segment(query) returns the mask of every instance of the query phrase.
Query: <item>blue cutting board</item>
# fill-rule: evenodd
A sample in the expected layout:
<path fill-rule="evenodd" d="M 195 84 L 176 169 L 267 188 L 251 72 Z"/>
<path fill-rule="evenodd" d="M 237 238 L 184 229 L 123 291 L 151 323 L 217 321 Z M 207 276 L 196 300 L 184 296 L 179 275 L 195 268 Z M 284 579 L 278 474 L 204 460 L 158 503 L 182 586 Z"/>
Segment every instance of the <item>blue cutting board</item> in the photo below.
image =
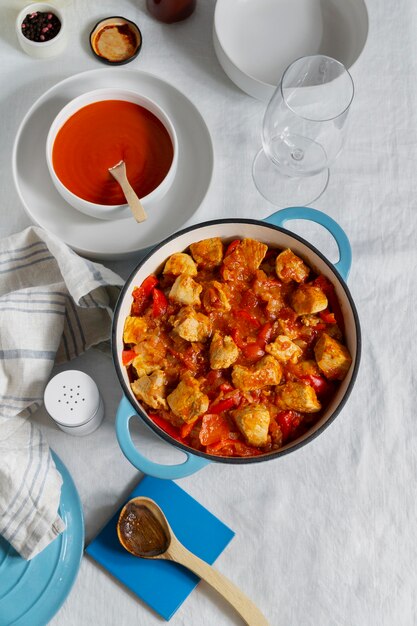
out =
<path fill-rule="evenodd" d="M 169 620 L 199 582 L 199 578 L 178 564 L 167 561 L 141 559 L 130 554 L 120 544 L 117 536 L 116 525 L 122 506 L 99 534 L 89 545 L 86 550 L 88 554 L 165 619 Z M 125 501 L 138 496 L 145 496 L 153 499 L 162 508 L 173 531 L 179 540 L 192 552 L 211 565 L 234 536 L 234 532 L 182 489 L 172 481 L 157 479 L 146 475 Z"/>

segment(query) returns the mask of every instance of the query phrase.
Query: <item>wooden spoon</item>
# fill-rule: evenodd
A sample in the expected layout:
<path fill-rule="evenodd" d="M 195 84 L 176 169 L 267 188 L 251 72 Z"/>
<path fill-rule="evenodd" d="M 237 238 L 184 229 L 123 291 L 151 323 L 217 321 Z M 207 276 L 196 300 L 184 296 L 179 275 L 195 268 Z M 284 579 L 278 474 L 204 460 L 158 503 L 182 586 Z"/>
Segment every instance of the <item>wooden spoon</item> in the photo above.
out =
<path fill-rule="evenodd" d="M 151 499 L 144 497 L 136 497 L 129 501 L 123 508 L 120 514 L 117 526 L 119 540 L 125 549 L 135 556 L 151 559 L 164 559 L 176 562 L 191 570 L 198 576 L 202 578 L 226 599 L 240 615 L 248 626 L 269 626 L 267 620 L 256 606 L 230 581 L 205 562 L 186 549 L 175 536 L 164 514 L 158 505 Z"/>
<path fill-rule="evenodd" d="M 141 203 L 139 198 L 135 192 L 127 179 L 125 162 L 122 159 L 118 164 L 108 169 L 111 174 L 119 184 L 122 189 L 128 204 L 136 221 L 140 223 L 147 219 L 147 215 Z"/>

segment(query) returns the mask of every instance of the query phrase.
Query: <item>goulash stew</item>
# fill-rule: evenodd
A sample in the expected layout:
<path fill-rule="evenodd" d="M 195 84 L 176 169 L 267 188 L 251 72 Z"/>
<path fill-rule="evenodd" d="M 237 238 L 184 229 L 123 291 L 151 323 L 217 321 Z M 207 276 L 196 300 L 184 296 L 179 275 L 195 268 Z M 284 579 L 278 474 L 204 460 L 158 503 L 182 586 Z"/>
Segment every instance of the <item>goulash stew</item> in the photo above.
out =
<path fill-rule="evenodd" d="M 214 455 L 234 457 L 252 456 L 274 451 L 305 433 L 320 417 L 349 370 L 351 357 L 345 344 L 343 319 L 333 284 L 322 275 L 318 275 L 299 257 L 289 249 L 281 250 L 252 239 L 235 240 L 226 245 L 220 238 L 211 238 L 191 244 L 188 250 L 170 255 L 159 275 L 149 275 L 140 286 L 134 288 L 130 316 L 125 320 L 123 362 L 127 369 L 132 391 L 154 422 L 175 439 L 195 449 Z"/>

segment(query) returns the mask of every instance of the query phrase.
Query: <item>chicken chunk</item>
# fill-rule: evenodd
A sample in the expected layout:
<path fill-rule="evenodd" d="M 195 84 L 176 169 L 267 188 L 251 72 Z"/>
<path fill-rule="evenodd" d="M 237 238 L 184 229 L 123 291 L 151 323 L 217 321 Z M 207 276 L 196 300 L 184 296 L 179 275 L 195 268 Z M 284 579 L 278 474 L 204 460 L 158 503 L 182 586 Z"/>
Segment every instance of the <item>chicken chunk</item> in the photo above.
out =
<path fill-rule="evenodd" d="M 158 369 L 163 369 L 164 365 L 164 361 L 166 354 L 166 348 L 162 341 L 156 336 L 150 336 L 150 337 L 140 342 L 133 347 L 137 355 L 131 363 L 136 371 L 139 378 L 144 375 L 147 375 Z"/>
<path fill-rule="evenodd" d="M 279 335 L 274 342 L 269 344 L 265 347 L 265 351 L 275 357 L 279 361 L 285 363 L 289 361 L 292 363 L 296 363 L 302 354 L 302 349 L 293 342 L 285 335 Z"/>
<path fill-rule="evenodd" d="M 169 257 L 164 267 L 163 274 L 171 274 L 177 276 L 183 274 L 190 276 L 194 276 L 197 275 L 197 267 L 194 261 L 190 255 L 183 253 L 175 253 Z"/>
<path fill-rule="evenodd" d="M 213 269 L 221 264 L 223 257 L 223 245 L 220 238 L 210 238 L 191 244 L 190 247 L 191 253 L 194 259 L 199 266 L 206 269 Z"/>
<path fill-rule="evenodd" d="M 181 304 L 189 305 L 191 306 L 200 305 L 200 295 L 202 288 L 192 277 L 183 274 L 178 276 L 171 288 L 169 295 L 169 298 Z"/>
<path fill-rule="evenodd" d="M 319 325 L 323 328 L 323 322 L 320 317 L 310 314 L 306 314 L 308 315 L 302 315 L 300 319 L 301 323 L 308 328 L 313 328 Z"/>
<path fill-rule="evenodd" d="M 205 289 L 202 298 L 204 307 L 207 312 L 218 311 L 229 311 L 231 308 L 227 292 L 227 286 L 217 281 L 211 281 Z"/>
<path fill-rule="evenodd" d="M 218 331 L 216 331 L 211 342 L 209 353 L 210 357 L 210 367 L 215 370 L 227 368 L 231 366 L 237 359 L 239 355 L 239 350 L 231 336 L 224 336 Z"/>
<path fill-rule="evenodd" d="M 285 305 L 283 298 L 281 286 L 277 279 L 271 277 L 261 270 L 256 270 L 256 279 L 255 279 L 252 286 L 253 292 L 256 295 L 262 300 L 267 303 L 266 310 L 270 318 L 275 318 L 278 313 Z"/>
<path fill-rule="evenodd" d="M 286 249 L 277 256 L 275 268 L 278 278 L 284 283 L 288 283 L 292 280 L 298 283 L 304 282 L 308 277 L 310 270 L 304 262 L 289 249 Z"/>
<path fill-rule="evenodd" d="M 298 363 L 291 366 L 291 371 L 296 377 L 300 378 L 304 376 L 308 376 L 311 375 L 316 376 L 320 376 L 320 371 L 315 360 L 311 359 L 306 359 L 308 360 L 303 360 L 298 362 Z"/>
<path fill-rule="evenodd" d="M 211 333 L 211 320 L 205 315 L 196 311 L 191 307 L 186 306 L 180 309 L 179 313 L 173 321 L 174 332 L 187 341 L 192 342 L 203 342 L 207 340 Z"/>
<path fill-rule="evenodd" d="M 225 280 L 230 281 L 238 279 L 249 279 L 258 269 L 266 254 L 268 247 L 267 245 L 253 239 L 245 238 L 236 247 L 231 253 L 224 258 L 222 275 Z"/>
<path fill-rule="evenodd" d="M 278 385 L 282 376 L 282 370 L 280 364 L 273 356 L 268 355 L 260 359 L 256 365 L 251 368 L 240 365 L 234 365 L 232 373 L 232 382 L 235 387 L 243 391 L 251 391 L 261 389 L 269 385 Z"/>
<path fill-rule="evenodd" d="M 268 432 L 270 421 L 270 415 L 267 408 L 264 406 L 259 404 L 257 405 L 250 405 L 235 411 L 232 414 L 238 428 L 245 438 L 248 444 L 255 446 L 264 446 L 267 444 L 268 436 Z"/>
<path fill-rule="evenodd" d="M 330 336 L 326 333 L 322 333 L 314 348 L 315 357 L 319 368 L 329 380 L 343 380 L 349 370 L 352 360 L 348 349 L 338 341 Z"/>
<path fill-rule="evenodd" d="M 174 414 L 182 418 L 184 422 L 190 423 L 194 421 L 201 415 L 207 411 L 209 404 L 209 397 L 201 392 L 198 381 L 191 376 L 187 376 L 180 382 L 176 388 L 167 398 L 168 404 Z"/>
<path fill-rule="evenodd" d="M 132 316 L 128 316 L 125 321 L 123 335 L 123 339 L 126 344 L 138 343 L 145 337 L 147 329 L 147 323 L 144 318 Z"/>
<path fill-rule="evenodd" d="M 131 388 L 136 397 L 141 401 L 145 402 L 149 406 L 154 409 L 162 408 L 167 409 L 168 407 L 165 397 L 166 376 L 162 370 L 154 370 L 150 376 L 144 375 L 142 376 L 131 384 Z"/>
<path fill-rule="evenodd" d="M 277 399 L 277 406 L 282 409 L 288 409 L 308 413 L 318 412 L 321 408 L 321 404 L 317 398 L 315 390 L 310 385 L 299 382 L 288 382 L 276 389 Z"/>
<path fill-rule="evenodd" d="M 240 247 L 239 247 L 248 267 L 254 272 L 258 269 L 263 260 L 268 249 L 267 245 L 256 240 L 245 238 L 241 243 Z"/>
<path fill-rule="evenodd" d="M 297 339 L 300 335 L 303 328 L 298 319 L 297 320 L 297 315 L 293 310 L 289 308 L 285 308 L 280 311 L 278 315 L 277 324 L 279 334 L 288 336 L 292 340 Z"/>
<path fill-rule="evenodd" d="M 292 296 L 291 302 L 293 308 L 299 315 L 308 314 L 313 314 L 321 311 L 327 308 L 328 303 L 327 298 L 323 291 L 319 287 L 312 285 L 300 285 Z"/>

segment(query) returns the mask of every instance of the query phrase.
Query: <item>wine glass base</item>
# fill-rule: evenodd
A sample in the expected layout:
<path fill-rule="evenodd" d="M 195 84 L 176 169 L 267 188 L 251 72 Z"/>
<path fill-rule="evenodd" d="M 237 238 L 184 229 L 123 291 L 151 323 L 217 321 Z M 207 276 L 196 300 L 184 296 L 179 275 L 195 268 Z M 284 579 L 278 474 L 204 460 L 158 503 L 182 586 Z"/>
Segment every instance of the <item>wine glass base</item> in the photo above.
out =
<path fill-rule="evenodd" d="M 293 206 L 307 206 L 319 198 L 327 188 L 330 174 L 328 168 L 318 174 L 306 177 L 292 177 L 281 174 L 277 168 L 264 153 L 262 148 L 257 154 L 253 163 L 252 173 L 255 184 L 258 190 L 264 198 L 276 206 L 283 208 Z"/>

